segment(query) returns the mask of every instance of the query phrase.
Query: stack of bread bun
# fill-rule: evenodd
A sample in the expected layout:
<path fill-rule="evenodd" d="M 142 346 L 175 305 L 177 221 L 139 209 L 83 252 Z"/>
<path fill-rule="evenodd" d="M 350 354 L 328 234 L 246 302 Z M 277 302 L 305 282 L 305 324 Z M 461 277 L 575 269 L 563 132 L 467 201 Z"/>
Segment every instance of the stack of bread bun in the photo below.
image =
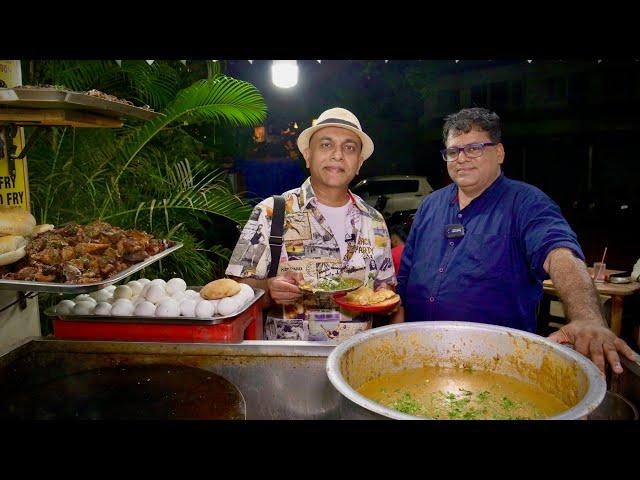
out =
<path fill-rule="evenodd" d="M 0 206 L 0 266 L 12 264 L 24 257 L 26 254 L 25 248 L 30 237 L 53 228 L 53 225 L 36 225 L 36 220 L 29 212 L 19 207 L 14 207 Z"/>

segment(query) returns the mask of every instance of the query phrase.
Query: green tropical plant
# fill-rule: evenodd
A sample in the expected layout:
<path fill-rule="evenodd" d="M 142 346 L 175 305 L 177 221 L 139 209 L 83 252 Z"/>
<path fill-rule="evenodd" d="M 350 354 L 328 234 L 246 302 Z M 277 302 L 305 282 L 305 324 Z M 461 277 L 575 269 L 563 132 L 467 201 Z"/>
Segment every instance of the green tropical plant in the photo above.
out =
<path fill-rule="evenodd" d="M 190 125 L 212 125 L 240 129 L 258 124 L 266 117 L 266 106 L 262 97 L 253 85 L 221 74 L 215 68 L 209 72 L 213 78 L 199 80 L 177 91 L 179 81 L 191 81 L 180 64 L 150 67 L 143 62 L 123 62 L 123 73 L 106 62 L 62 62 L 58 64 L 48 61 L 37 70 L 42 75 L 40 83 L 62 85 L 75 90 L 94 88 L 126 99 L 128 91 L 137 92 L 139 101 L 153 105 L 163 105 L 161 116 L 148 122 L 134 122 L 118 129 L 75 129 L 68 127 L 53 128 L 36 142 L 28 154 L 32 210 L 39 222 L 60 225 L 68 222 L 87 223 L 96 220 L 103 220 L 120 227 L 144 230 L 158 237 L 183 242 L 184 247 L 151 267 L 144 274 L 148 276 L 180 276 L 192 285 L 201 284 L 221 274 L 230 254 L 229 249 L 215 242 L 215 233 L 221 223 L 244 224 L 252 208 L 242 197 L 233 193 L 227 174 L 193 134 Z M 176 90 L 167 102 L 171 87 Z"/>

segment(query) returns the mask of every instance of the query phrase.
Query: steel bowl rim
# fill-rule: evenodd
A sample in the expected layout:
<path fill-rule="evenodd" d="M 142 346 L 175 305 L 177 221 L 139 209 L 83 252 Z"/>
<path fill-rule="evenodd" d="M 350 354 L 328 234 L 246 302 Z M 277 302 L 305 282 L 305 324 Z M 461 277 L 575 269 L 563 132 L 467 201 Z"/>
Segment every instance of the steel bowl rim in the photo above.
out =
<path fill-rule="evenodd" d="M 431 328 L 442 327 L 458 330 L 473 328 L 474 330 L 491 331 L 502 334 L 510 333 L 517 337 L 526 338 L 536 343 L 541 343 L 547 346 L 584 367 L 584 372 L 589 380 L 588 390 L 580 401 L 574 406 L 557 415 L 543 419 L 546 420 L 566 420 L 585 417 L 599 406 L 603 400 L 606 393 L 606 382 L 603 374 L 591 360 L 567 346 L 559 344 L 539 335 L 513 328 L 481 323 L 457 321 L 425 321 L 421 322 L 410 322 L 380 327 L 362 332 L 336 346 L 327 358 L 326 367 L 327 376 L 334 387 L 344 396 L 364 408 L 389 418 L 409 420 L 431 420 L 428 418 L 405 414 L 383 406 L 360 394 L 347 383 L 340 371 L 339 361 L 346 351 L 374 337 L 384 336 L 387 332 L 397 330 L 418 330 L 426 326 Z"/>

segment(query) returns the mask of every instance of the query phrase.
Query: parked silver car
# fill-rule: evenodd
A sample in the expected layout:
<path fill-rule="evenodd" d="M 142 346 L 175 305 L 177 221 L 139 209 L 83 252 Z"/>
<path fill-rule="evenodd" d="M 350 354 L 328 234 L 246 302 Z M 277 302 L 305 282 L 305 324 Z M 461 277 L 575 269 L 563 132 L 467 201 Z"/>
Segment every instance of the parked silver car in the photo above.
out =
<path fill-rule="evenodd" d="M 426 195 L 430 194 L 433 190 L 426 177 L 422 176 L 398 175 L 391 175 L 387 176 L 377 176 L 364 179 L 355 185 L 352 190 L 355 194 L 359 195 L 362 199 L 380 211 L 387 220 L 395 214 L 410 213 L 415 212 Z"/>

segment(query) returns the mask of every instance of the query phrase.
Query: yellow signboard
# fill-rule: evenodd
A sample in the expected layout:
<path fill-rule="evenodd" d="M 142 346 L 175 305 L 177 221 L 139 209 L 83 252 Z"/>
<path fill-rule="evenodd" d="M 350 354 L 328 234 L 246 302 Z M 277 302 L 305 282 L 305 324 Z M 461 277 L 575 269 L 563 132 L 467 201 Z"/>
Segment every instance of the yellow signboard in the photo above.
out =
<path fill-rule="evenodd" d="M 0 125 L 0 205 L 7 206 L 19 206 L 28 211 L 30 210 L 27 163 L 26 157 L 10 162 L 8 143 L 5 136 L 13 133 L 12 142 L 15 147 L 15 154 L 19 155 L 22 151 L 25 143 L 23 127 L 19 127 L 12 132 L 8 130 L 6 125 Z M 0 87 L 9 88 L 22 84 L 20 60 L 0 60 Z M 14 166 L 14 172 L 10 172 L 10 165 Z"/>

